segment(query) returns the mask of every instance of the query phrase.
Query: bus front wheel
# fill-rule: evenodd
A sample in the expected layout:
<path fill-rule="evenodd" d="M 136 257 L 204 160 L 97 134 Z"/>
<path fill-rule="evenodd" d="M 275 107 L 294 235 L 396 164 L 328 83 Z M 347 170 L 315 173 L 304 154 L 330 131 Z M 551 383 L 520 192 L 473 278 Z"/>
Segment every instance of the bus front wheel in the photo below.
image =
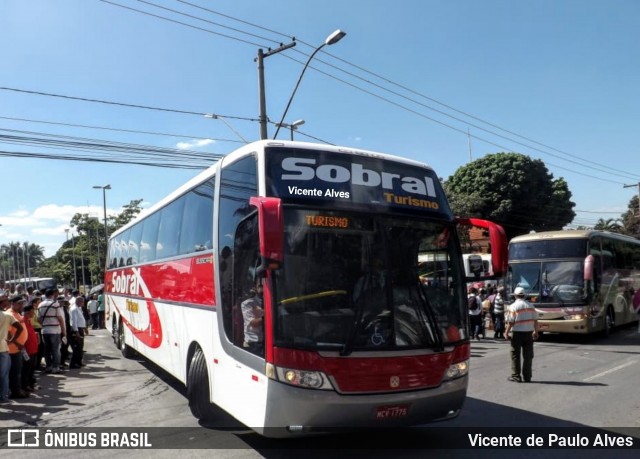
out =
<path fill-rule="evenodd" d="M 203 353 L 201 349 L 197 348 L 192 357 L 187 376 L 187 396 L 190 410 L 195 418 L 201 421 L 212 421 L 216 416 L 216 408 L 210 401 L 210 392 L 209 379 L 206 361 Z"/>

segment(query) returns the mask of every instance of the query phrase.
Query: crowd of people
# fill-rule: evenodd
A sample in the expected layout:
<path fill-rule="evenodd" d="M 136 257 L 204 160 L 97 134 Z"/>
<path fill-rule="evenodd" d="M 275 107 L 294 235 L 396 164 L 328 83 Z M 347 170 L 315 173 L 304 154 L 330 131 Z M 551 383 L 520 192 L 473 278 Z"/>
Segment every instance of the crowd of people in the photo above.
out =
<path fill-rule="evenodd" d="M 90 334 L 89 329 L 104 328 L 104 303 L 102 295 L 83 296 L 77 289 L 65 289 L 62 293 L 56 288 L 47 289 L 44 293 L 19 284 L 13 289 L 0 289 L 0 404 L 11 403 L 12 400 L 29 398 L 33 392 L 38 391 L 37 377 L 42 374 L 61 374 L 67 369 L 78 369 L 83 368 L 84 338 Z"/>

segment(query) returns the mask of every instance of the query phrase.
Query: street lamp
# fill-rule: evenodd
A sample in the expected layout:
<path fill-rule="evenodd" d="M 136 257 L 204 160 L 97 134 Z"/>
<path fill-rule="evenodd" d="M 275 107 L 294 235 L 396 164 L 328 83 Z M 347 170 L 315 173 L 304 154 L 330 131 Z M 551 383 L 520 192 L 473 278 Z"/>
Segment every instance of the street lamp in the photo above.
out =
<path fill-rule="evenodd" d="M 337 29 L 325 39 L 325 42 L 315 49 L 313 53 L 310 56 L 305 64 L 297 82 L 291 95 L 284 112 L 280 121 L 277 125 L 278 126 L 275 134 L 273 138 L 276 139 L 281 125 L 285 118 L 296 92 L 304 74 L 310 62 L 319 51 L 325 46 L 334 44 L 341 40 L 346 34 L 346 32 L 344 32 L 339 29 Z"/>
<path fill-rule="evenodd" d="M 75 242 L 73 234 L 72 235 L 72 255 L 74 276 L 74 289 L 77 289 L 77 269 L 75 255 Z M 69 233 L 70 229 L 69 228 L 65 228 L 66 237 L 68 243 L 69 237 Z"/>
<path fill-rule="evenodd" d="M 290 138 L 293 142 L 294 136 L 293 132 L 300 126 L 304 124 L 305 124 L 305 120 L 301 119 L 297 120 L 290 124 L 284 123 L 278 126 L 290 129 L 291 134 Z"/>
<path fill-rule="evenodd" d="M 106 202 L 106 190 L 110 190 L 111 188 L 110 184 L 105 185 L 103 186 L 97 185 L 92 187 L 95 189 L 102 189 L 103 193 L 103 203 L 104 219 L 105 241 L 105 250 L 108 245 L 108 232 L 107 225 Z"/>

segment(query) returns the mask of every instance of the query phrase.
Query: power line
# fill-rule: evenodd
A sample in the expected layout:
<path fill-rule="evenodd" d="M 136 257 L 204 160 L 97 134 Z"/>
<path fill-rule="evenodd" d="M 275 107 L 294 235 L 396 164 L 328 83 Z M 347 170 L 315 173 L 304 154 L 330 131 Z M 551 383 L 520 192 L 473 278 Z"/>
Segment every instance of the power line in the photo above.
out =
<path fill-rule="evenodd" d="M 623 177 L 630 177 L 629 173 L 597 162 L 588 160 L 545 144 L 502 127 L 444 103 L 384 77 L 363 67 L 324 51 L 326 55 L 366 73 L 374 76 L 387 83 L 400 88 L 410 93 L 438 104 L 448 109 L 519 138 L 580 161 L 579 166 L 602 172 L 603 167 L 616 173 L 608 172 L 606 173 Z M 428 109 L 468 125 L 509 141 L 557 158 L 567 161 L 567 159 L 551 153 L 502 135 L 454 116 L 384 87 L 322 60 L 317 58 L 317 61 L 360 80 L 377 88 L 417 104 Z M 251 23 L 229 15 L 182 0 L 177 0 L 178 2 L 263 30 L 285 37 L 289 37 L 289 35 Z M 423 116 L 427 119 L 459 132 L 463 131 L 446 124 L 429 117 Z M 495 146 L 499 145 L 476 136 L 472 137 Z M 343 83 L 347 82 L 325 72 L 320 72 Z M 298 39 L 297 41 L 311 48 L 316 47 L 302 40 Z M 589 177 L 593 177 L 571 169 L 563 168 L 566 170 Z M 308 55 L 295 48 L 295 52 L 308 56 Z M 285 56 L 303 65 L 303 63 L 284 54 Z M 587 165 L 586 163 L 595 164 L 598 168 Z M 393 104 L 401 108 L 409 109 L 398 104 Z M 375 95 L 368 91 L 362 90 L 370 95 Z M 354 85 L 347 83 L 351 86 L 363 90 Z M 385 102 L 391 102 L 387 99 L 382 98 Z M 195 17 L 200 20 L 207 21 L 204 19 Z M 319 71 L 316 67 L 312 69 Z"/>
<path fill-rule="evenodd" d="M 219 36 L 255 46 L 259 47 L 263 47 L 263 45 L 252 42 L 239 38 L 217 32 L 206 29 L 186 23 L 179 21 L 171 19 L 158 15 L 134 8 L 123 5 L 107 0 L 100 0 L 100 1 L 125 9 L 166 21 L 171 22 L 185 26 L 191 28 Z"/>
<path fill-rule="evenodd" d="M 88 98 L 43 92 L 7 87 L 0 87 L 0 90 L 11 91 L 21 93 L 59 98 L 73 100 L 119 106 L 165 112 L 201 116 L 203 117 L 209 113 L 166 108 L 119 102 Z M 218 116 L 230 119 L 257 122 L 257 118 L 242 117 L 227 115 L 216 115 Z"/>
<path fill-rule="evenodd" d="M 0 116 L 0 119 L 33 123 L 64 126 L 69 127 L 75 127 L 91 129 L 130 133 L 151 135 L 182 138 L 202 140 L 212 140 L 222 142 L 244 143 L 237 140 L 221 138 L 207 137 L 199 135 L 192 135 L 147 131 L 135 130 L 109 127 L 92 125 L 77 124 L 40 120 L 12 117 Z"/>

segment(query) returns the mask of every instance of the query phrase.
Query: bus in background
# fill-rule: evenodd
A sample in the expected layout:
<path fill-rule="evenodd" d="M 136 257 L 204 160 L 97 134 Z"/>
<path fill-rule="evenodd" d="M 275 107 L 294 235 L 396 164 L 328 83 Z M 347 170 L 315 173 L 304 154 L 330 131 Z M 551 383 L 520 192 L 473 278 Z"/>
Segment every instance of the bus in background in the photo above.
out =
<path fill-rule="evenodd" d="M 523 287 L 527 293 L 527 298 L 535 305 L 539 315 L 539 325 L 542 332 L 587 334 L 601 331 L 608 335 L 614 326 L 626 324 L 638 320 L 633 303 L 634 294 L 640 287 L 640 240 L 609 232 L 586 230 L 566 230 L 526 234 L 513 238 L 509 244 L 509 264 L 507 278 L 508 291 L 512 292 L 517 287 Z"/>
<path fill-rule="evenodd" d="M 494 278 L 494 274 L 492 264 L 491 254 L 485 253 L 463 253 L 463 260 L 466 277 L 481 278 Z"/>
<path fill-rule="evenodd" d="M 499 256 L 494 256 L 494 271 L 506 270 L 506 239 L 502 228 L 484 220 L 454 218 L 435 172 L 424 164 L 381 153 L 288 141 L 258 141 L 233 152 L 152 207 L 145 214 L 111 235 L 104 291 L 115 341 L 126 357 L 137 351 L 185 384 L 190 410 L 199 420 L 215 419 L 219 407 L 266 437 L 300 434 L 334 428 L 417 425 L 458 416 L 467 392 L 470 351 L 464 269 L 457 230 L 476 225 L 487 230 Z M 439 262 L 438 282 L 423 283 L 419 276 L 419 255 Z"/>
<path fill-rule="evenodd" d="M 25 288 L 32 287 L 36 290 L 38 290 L 43 293 L 50 288 L 57 288 L 57 284 L 56 280 L 52 278 L 34 277 L 27 278 L 8 280 L 5 281 L 5 287 L 14 292 L 16 285 L 21 284 Z"/>

